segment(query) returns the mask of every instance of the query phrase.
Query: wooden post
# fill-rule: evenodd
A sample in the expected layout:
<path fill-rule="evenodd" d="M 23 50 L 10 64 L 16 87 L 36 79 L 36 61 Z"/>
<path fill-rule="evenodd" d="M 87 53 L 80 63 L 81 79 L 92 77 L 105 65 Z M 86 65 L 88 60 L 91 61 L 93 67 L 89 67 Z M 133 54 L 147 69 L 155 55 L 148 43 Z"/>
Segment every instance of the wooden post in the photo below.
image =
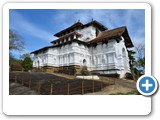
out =
<path fill-rule="evenodd" d="M 29 88 L 31 88 L 31 79 L 30 77 L 29 84 Z"/>
<path fill-rule="evenodd" d="M 101 91 L 103 87 L 102 82 L 103 84 L 103 79 L 101 79 Z"/>
<path fill-rule="evenodd" d="M 25 79 L 22 79 L 23 77 L 21 79 L 21 83 L 23 86 L 23 80 Z"/>
<path fill-rule="evenodd" d="M 38 85 L 37 92 L 40 93 L 40 89 L 41 85 L 40 87 L 40 81 L 38 81 Z"/>
<path fill-rule="evenodd" d="M 92 91 L 94 94 L 94 78 L 93 80 L 92 84 L 93 82 L 92 87 Z"/>
<path fill-rule="evenodd" d="M 68 96 L 70 93 L 70 85 L 68 81 Z"/>
<path fill-rule="evenodd" d="M 51 96 L 53 93 L 53 81 L 51 80 L 50 93 Z"/>
<path fill-rule="evenodd" d="M 82 96 L 84 93 L 84 80 L 82 80 Z"/>
<path fill-rule="evenodd" d="M 115 84 L 115 78 L 114 80 L 114 86 Z"/>
<path fill-rule="evenodd" d="M 15 83 L 17 83 L 17 76 L 15 76 Z"/>

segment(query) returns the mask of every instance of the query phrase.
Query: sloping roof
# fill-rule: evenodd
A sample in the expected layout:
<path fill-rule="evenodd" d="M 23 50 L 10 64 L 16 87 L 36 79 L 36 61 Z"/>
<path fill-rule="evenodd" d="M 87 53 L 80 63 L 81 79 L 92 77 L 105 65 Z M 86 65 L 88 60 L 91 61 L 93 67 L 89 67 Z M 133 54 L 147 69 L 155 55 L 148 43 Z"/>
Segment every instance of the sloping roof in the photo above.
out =
<path fill-rule="evenodd" d="M 84 25 L 85 28 L 85 26 L 89 26 L 93 25 L 104 31 L 104 30 L 108 30 L 109 29 L 97 21 L 95 20 L 93 21 L 92 21 Z"/>
<path fill-rule="evenodd" d="M 76 35 L 81 36 L 83 35 L 77 32 L 72 32 L 68 34 L 59 38 L 55 40 L 51 41 L 51 43 L 53 43 L 60 40 L 64 39 L 73 35 Z"/>
<path fill-rule="evenodd" d="M 76 39 L 70 40 L 72 41 L 67 41 L 67 42 L 56 45 L 48 46 L 32 52 L 30 53 L 37 53 L 41 51 L 48 50 L 46 49 L 51 48 L 61 46 L 65 44 L 67 44 L 75 41 L 86 45 L 90 44 L 94 44 L 100 42 L 106 42 L 111 39 L 113 39 L 120 40 L 121 36 L 123 36 L 126 47 L 133 47 L 133 44 L 128 33 L 128 31 L 126 27 L 127 26 L 122 26 L 124 27 L 115 28 L 117 29 L 107 30 L 105 31 L 100 33 L 96 38 L 91 40 L 91 41 L 86 42 Z"/>
<path fill-rule="evenodd" d="M 67 28 L 53 35 L 58 37 L 65 32 L 70 30 L 76 28 L 83 26 L 83 25 L 79 20 L 78 22 Z"/>
<path fill-rule="evenodd" d="M 71 26 L 53 35 L 59 37 L 60 35 L 70 30 L 74 30 L 72 29 L 80 27 L 85 27 L 93 25 L 97 27 L 102 30 L 106 30 L 109 29 L 97 21 L 96 20 L 92 21 L 86 24 L 83 24 L 79 21 Z"/>
<path fill-rule="evenodd" d="M 103 42 L 107 41 L 111 39 L 116 39 L 121 37 L 122 35 L 124 38 L 126 47 L 133 47 L 133 44 L 130 38 L 126 27 L 124 25 L 123 27 L 115 28 L 117 29 L 107 30 L 105 31 L 100 33 L 96 38 L 90 41 L 87 42 L 90 43 L 94 43 Z"/>
<path fill-rule="evenodd" d="M 52 48 L 57 47 L 68 44 L 68 43 L 77 42 L 85 45 L 89 44 L 83 41 L 81 41 L 77 39 L 73 39 L 72 41 L 67 41 L 67 42 L 56 45 L 55 45 L 44 47 L 40 49 L 36 50 L 30 53 L 33 54 L 43 51 L 47 50 L 48 48 Z"/>
<path fill-rule="evenodd" d="M 51 46 L 47 46 L 39 49 L 32 52 L 30 53 L 33 54 L 43 51 L 47 50 L 49 48 L 56 47 L 53 45 Z"/>

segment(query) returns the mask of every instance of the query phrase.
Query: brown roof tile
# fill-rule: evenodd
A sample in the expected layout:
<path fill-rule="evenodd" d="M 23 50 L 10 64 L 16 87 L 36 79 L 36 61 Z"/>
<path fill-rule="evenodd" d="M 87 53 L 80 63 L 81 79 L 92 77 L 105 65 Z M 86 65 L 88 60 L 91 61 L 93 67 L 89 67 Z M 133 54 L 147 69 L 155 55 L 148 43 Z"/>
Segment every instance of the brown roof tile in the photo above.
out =
<path fill-rule="evenodd" d="M 81 36 L 83 35 L 77 32 L 72 32 L 68 34 L 59 38 L 55 40 L 51 41 L 51 43 L 53 43 L 60 40 L 64 39 L 73 35 L 76 35 Z"/>
<path fill-rule="evenodd" d="M 105 31 L 100 33 L 96 38 L 88 42 L 89 43 L 94 43 L 103 42 L 107 41 L 111 39 L 116 39 L 121 37 L 122 35 L 124 37 L 125 41 L 126 48 L 127 47 L 133 47 L 133 44 L 130 38 L 126 27 L 124 25 L 123 27 L 115 28 L 117 29 L 107 30 Z"/>
<path fill-rule="evenodd" d="M 85 45 L 89 44 L 85 42 L 77 39 L 73 39 L 72 41 L 67 41 L 67 42 L 56 45 L 55 45 L 44 47 L 40 49 L 36 50 L 30 53 L 33 54 L 43 51 L 47 50 L 48 48 L 52 48 L 57 47 L 68 44 L 68 43 L 77 42 Z"/>
<path fill-rule="evenodd" d="M 79 21 L 71 26 L 53 35 L 59 37 L 60 35 L 66 32 L 75 28 L 81 27 L 85 27 L 89 26 L 94 25 L 100 29 L 103 30 L 103 31 L 109 29 L 97 21 L 95 20 L 93 21 L 92 21 L 86 24 L 83 24 Z"/>
<path fill-rule="evenodd" d="M 79 20 L 78 22 L 67 28 L 53 35 L 59 37 L 60 35 L 72 29 L 83 26 L 83 25 Z"/>

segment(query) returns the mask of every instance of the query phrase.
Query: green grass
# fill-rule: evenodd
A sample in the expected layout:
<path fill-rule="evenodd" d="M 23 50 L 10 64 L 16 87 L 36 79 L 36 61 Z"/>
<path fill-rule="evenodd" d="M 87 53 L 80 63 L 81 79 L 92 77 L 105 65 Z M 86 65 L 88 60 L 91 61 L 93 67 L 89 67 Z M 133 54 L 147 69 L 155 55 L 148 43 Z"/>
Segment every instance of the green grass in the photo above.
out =
<path fill-rule="evenodd" d="M 124 93 L 119 92 L 115 93 L 111 93 L 110 95 L 139 95 L 141 94 L 137 91 L 139 90 L 135 90 L 130 92 Z"/>

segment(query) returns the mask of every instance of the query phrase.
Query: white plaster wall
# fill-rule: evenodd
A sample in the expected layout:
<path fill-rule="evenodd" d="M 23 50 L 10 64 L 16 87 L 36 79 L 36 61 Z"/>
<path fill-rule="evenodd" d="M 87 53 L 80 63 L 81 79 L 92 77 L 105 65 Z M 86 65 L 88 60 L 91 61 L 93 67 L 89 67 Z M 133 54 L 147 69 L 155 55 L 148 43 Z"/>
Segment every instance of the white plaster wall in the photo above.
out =
<path fill-rule="evenodd" d="M 96 38 L 96 28 L 94 26 L 90 26 L 88 27 L 87 27 L 83 29 L 76 30 L 77 32 L 83 34 L 81 35 L 83 36 L 78 38 L 83 41 L 88 41 L 93 39 Z"/>
<path fill-rule="evenodd" d="M 108 43 L 98 43 L 96 47 L 87 47 L 82 44 L 79 44 L 75 42 L 71 43 L 73 44 L 64 45 L 60 47 L 50 48 L 45 52 L 37 54 L 34 58 L 33 63 L 33 67 L 38 67 L 37 61 L 38 62 L 39 60 L 39 67 L 48 65 L 49 66 L 54 66 L 58 67 L 61 66 L 78 65 L 83 66 L 83 60 L 86 60 L 86 64 L 89 70 L 97 70 L 100 72 L 98 73 L 112 74 L 116 74 L 116 73 L 120 74 L 120 78 L 124 76 L 126 72 L 130 72 L 129 64 L 129 60 L 127 50 L 124 43 L 124 39 L 122 37 L 122 39 L 118 44 L 117 41 L 113 39 L 108 41 Z M 122 53 L 123 48 L 125 50 L 126 58 L 126 63 L 124 63 L 123 56 L 123 51 Z M 127 69 L 123 68 L 127 65 Z M 107 70 L 110 69 L 109 71 Z"/>
<path fill-rule="evenodd" d="M 90 50 L 87 47 L 82 44 L 79 44 L 75 42 L 71 43 L 73 44 L 64 45 L 60 47 L 53 48 L 49 48 L 45 54 L 41 53 L 38 54 L 38 55 L 34 57 L 33 67 L 38 67 L 37 61 L 39 61 L 39 66 L 44 66 L 46 65 L 59 67 L 60 66 L 78 65 L 83 65 L 83 60 L 85 59 L 88 67 L 90 65 L 90 61 L 91 55 L 90 55 L 88 50 Z M 45 63 L 44 65 L 44 61 L 45 59 Z"/>
<path fill-rule="evenodd" d="M 90 49 L 90 53 L 92 56 L 91 60 L 91 64 L 90 69 L 93 70 L 101 70 L 110 69 L 114 69 L 115 67 L 116 58 L 115 57 L 115 51 L 116 53 L 114 46 L 115 48 L 116 41 L 114 40 L 110 40 L 107 44 L 105 43 L 101 44 L 103 43 L 99 43 L 96 47 L 91 47 Z"/>
<path fill-rule="evenodd" d="M 74 65 L 78 65 L 82 66 L 83 64 L 83 60 L 85 59 L 87 64 L 85 65 L 89 66 L 90 64 L 90 58 L 91 54 L 90 56 L 88 47 L 84 46 L 83 44 L 73 43 L 72 42 L 71 48 L 72 46 L 72 51 L 74 55 Z"/>
<path fill-rule="evenodd" d="M 117 67 L 120 71 L 117 72 L 122 76 L 119 77 L 124 77 L 124 76 L 126 72 L 130 72 L 129 59 L 128 54 L 124 41 L 123 37 L 122 39 L 118 44 L 117 43 L 115 47 L 116 49 L 117 64 Z M 125 56 L 124 58 L 123 48 L 125 51 Z M 124 60 L 125 58 L 125 62 Z M 120 47 L 117 47 L 118 46 Z"/>

